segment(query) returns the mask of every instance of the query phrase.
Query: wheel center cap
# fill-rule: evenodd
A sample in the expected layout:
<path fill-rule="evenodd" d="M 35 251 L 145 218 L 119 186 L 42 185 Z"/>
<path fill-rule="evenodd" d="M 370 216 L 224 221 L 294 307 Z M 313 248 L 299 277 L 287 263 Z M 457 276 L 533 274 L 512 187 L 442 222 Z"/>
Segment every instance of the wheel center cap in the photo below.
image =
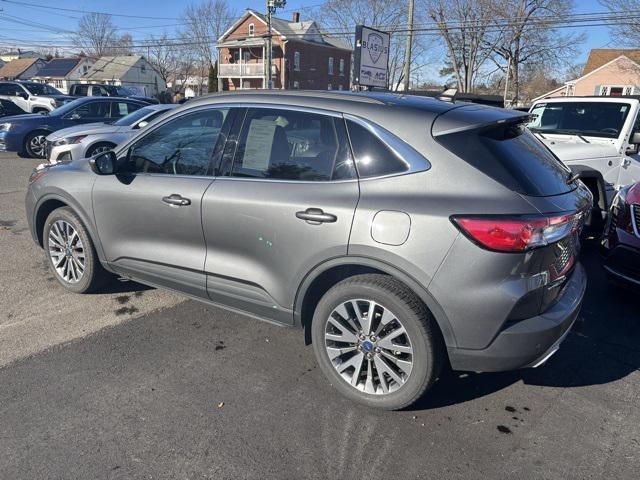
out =
<path fill-rule="evenodd" d="M 374 347 L 373 343 L 369 342 L 371 341 L 365 340 L 367 341 L 362 342 L 362 348 L 365 352 L 369 353 L 373 351 Z"/>
<path fill-rule="evenodd" d="M 65 249 L 65 253 L 67 257 L 71 257 L 72 255 L 72 249 L 68 246 L 66 246 Z"/>

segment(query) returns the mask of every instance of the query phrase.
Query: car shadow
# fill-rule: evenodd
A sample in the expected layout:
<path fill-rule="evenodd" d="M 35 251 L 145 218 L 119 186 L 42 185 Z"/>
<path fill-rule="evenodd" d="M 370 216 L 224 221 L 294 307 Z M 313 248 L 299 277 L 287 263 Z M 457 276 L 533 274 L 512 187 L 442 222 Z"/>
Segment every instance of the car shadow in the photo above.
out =
<path fill-rule="evenodd" d="M 95 295 L 107 295 L 116 294 L 133 293 L 144 292 L 150 290 L 155 290 L 155 288 L 150 286 L 138 283 L 127 279 L 117 278 L 110 281 L 99 290 Z"/>
<path fill-rule="evenodd" d="M 607 384 L 623 378 L 640 369 L 640 315 L 636 298 L 637 292 L 619 286 L 608 281 L 602 268 L 596 242 L 586 242 L 581 260 L 587 271 L 588 285 L 580 316 L 558 352 L 545 364 L 538 368 L 499 373 L 445 372 L 429 394 L 413 406 L 411 410 L 431 409 L 461 403 L 493 393 L 520 381 L 528 385 L 568 388 Z"/>

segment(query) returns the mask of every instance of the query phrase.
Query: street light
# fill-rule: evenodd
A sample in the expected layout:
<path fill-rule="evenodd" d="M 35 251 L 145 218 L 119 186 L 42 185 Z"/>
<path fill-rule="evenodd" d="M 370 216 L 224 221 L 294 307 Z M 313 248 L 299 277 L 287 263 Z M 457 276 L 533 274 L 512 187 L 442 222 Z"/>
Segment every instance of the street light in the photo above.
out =
<path fill-rule="evenodd" d="M 286 0 L 267 0 L 266 4 L 267 10 L 267 25 L 268 29 L 267 38 L 267 89 L 273 89 L 272 72 L 272 25 L 271 27 L 272 20 L 272 16 L 278 8 L 284 8 L 286 4 Z"/>

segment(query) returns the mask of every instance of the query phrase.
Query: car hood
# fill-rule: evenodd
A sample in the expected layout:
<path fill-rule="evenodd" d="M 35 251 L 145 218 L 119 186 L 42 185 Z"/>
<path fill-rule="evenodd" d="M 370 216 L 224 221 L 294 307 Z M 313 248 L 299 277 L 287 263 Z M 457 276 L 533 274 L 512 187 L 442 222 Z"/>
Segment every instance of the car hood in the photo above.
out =
<path fill-rule="evenodd" d="M 563 161 L 567 161 L 580 160 L 594 158 L 602 158 L 618 156 L 618 152 L 616 146 L 612 145 L 593 143 L 586 143 L 580 139 L 574 140 L 543 139 L 538 137 L 555 155 Z"/>
<path fill-rule="evenodd" d="M 130 127 L 115 126 L 111 124 L 99 123 L 93 123 L 91 124 L 87 124 L 75 126 L 59 130 L 49 135 L 48 140 L 52 141 L 72 136 L 116 133 L 128 130 Z"/>
<path fill-rule="evenodd" d="M 39 114 L 23 114 L 19 115 L 16 115 L 4 117 L 3 116 L 2 123 L 18 123 L 22 124 L 27 123 L 37 123 L 42 122 L 43 119 L 48 117 L 47 115 Z"/>

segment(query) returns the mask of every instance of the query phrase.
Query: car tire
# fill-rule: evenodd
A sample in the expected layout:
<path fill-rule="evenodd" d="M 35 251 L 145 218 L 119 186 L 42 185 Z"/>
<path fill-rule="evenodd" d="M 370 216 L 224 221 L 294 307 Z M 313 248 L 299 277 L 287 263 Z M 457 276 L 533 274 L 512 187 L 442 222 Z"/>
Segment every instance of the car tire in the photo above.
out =
<path fill-rule="evenodd" d="M 311 327 L 312 342 L 317 361 L 323 373 L 340 393 L 355 401 L 368 406 L 388 410 L 403 409 L 415 403 L 436 381 L 444 364 L 445 356 L 442 338 L 432 315 L 420 299 L 402 283 L 387 275 L 377 274 L 366 274 L 351 277 L 340 282 L 327 291 L 316 306 Z M 371 310 L 373 321 L 367 336 L 368 318 Z M 356 307 L 360 312 L 360 318 L 356 312 Z"/>
<path fill-rule="evenodd" d="M 25 151 L 30 158 L 44 159 L 46 155 L 45 150 L 47 132 L 40 131 L 36 131 L 29 134 L 25 137 L 24 147 Z"/>
<path fill-rule="evenodd" d="M 109 274 L 102 266 L 96 253 L 94 245 L 85 227 L 79 217 L 69 207 L 61 207 L 51 212 L 46 221 L 43 230 L 43 244 L 48 265 L 54 277 L 66 289 L 75 293 L 88 293 L 98 291 L 109 279 Z"/>
<path fill-rule="evenodd" d="M 85 157 L 88 158 L 92 157 L 97 154 L 105 151 L 112 150 L 117 145 L 107 142 L 102 142 L 91 146 L 87 151 Z"/>

